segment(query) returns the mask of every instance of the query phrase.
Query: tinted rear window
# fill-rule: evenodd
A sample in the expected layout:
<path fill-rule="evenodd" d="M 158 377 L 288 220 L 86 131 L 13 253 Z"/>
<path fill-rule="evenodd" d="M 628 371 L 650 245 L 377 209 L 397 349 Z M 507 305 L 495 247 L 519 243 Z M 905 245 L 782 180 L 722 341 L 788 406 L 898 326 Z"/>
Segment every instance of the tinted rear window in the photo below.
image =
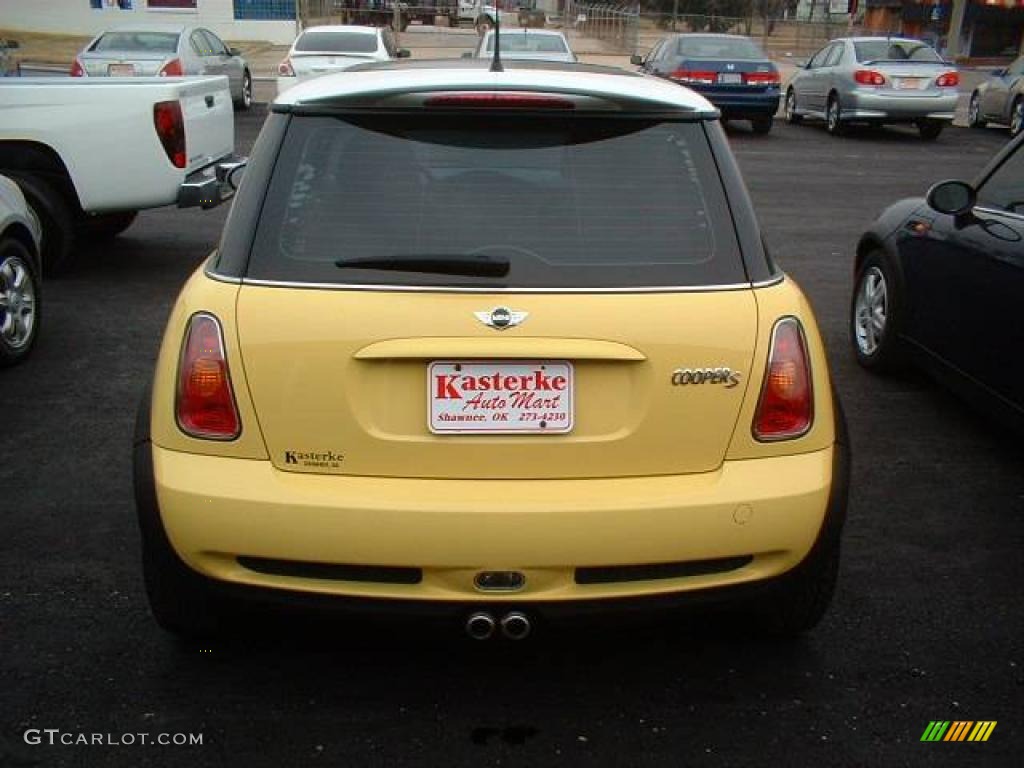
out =
<path fill-rule="evenodd" d="M 111 51 L 126 51 L 148 53 L 174 53 L 178 46 L 179 35 L 174 33 L 138 32 L 121 31 L 106 33 L 96 42 L 91 50 L 96 52 Z"/>
<path fill-rule="evenodd" d="M 544 288 L 674 286 L 743 283 L 746 279 L 724 193 L 701 123 L 609 118 L 422 115 L 363 117 L 293 117 L 274 169 L 248 269 L 249 278 L 322 283 Z M 345 268 L 344 259 L 480 256 L 510 261 L 510 272 L 501 278 Z"/>
<path fill-rule="evenodd" d="M 564 53 L 569 49 L 561 37 L 557 35 L 550 35 L 507 33 L 501 33 L 501 52 Z M 494 51 L 494 35 L 489 35 L 486 48 L 489 53 Z"/>
<path fill-rule="evenodd" d="M 294 46 L 295 50 L 301 52 L 366 53 L 373 53 L 377 51 L 377 34 L 350 32 L 306 32 L 299 37 Z"/>
<path fill-rule="evenodd" d="M 874 40 L 853 43 L 857 60 L 861 63 L 872 61 L 898 61 L 941 62 L 941 58 L 934 49 L 922 42 L 910 40 Z"/>
<path fill-rule="evenodd" d="M 743 38 L 697 37 L 680 37 L 677 49 L 679 55 L 689 58 L 710 58 L 756 60 L 762 60 L 766 58 L 765 54 L 751 41 Z"/>

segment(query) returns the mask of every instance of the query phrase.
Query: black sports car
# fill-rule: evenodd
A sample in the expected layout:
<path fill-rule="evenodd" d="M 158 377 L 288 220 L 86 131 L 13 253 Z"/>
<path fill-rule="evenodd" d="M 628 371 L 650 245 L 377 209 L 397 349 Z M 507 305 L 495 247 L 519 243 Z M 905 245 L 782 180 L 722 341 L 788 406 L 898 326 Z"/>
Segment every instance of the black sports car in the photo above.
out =
<path fill-rule="evenodd" d="M 857 249 L 855 283 L 851 304 L 851 338 L 858 363 L 873 371 L 889 371 L 908 361 L 922 364 L 960 394 L 1014 428 L 1024 431 L 1024 153 L 1021 135 L 998 154 L 973 183 L 946 180 L 932 187 L 925 198 L 906 199 L 890 206 L 862 236 Z"/>

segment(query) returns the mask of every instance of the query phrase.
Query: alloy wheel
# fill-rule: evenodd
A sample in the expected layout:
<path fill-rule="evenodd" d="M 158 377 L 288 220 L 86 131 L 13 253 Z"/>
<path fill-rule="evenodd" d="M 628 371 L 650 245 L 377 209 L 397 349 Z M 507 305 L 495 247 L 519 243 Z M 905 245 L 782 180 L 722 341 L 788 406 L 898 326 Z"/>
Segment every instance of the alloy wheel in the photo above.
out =
<path fill-rule="evenodd" d="M 787 121 L 792 121 L 795 114 L 796 101 L 794 92 L 791 90 L 787 93 L 784 110 Z"/>
<path fill-rule="evenodd" d="M 968 124 L 973 127 L 978 124 L 979 120 L 980 108 L 977 93 L 974 93 L 970 99 L 968 113 Z"/>
<path fill-rule="evenodd" d="M 32 338 L 35 323 L 36 305 L 36 293 L 31 274 L 27 265 L 22 259 L 16 256 L 7 256 L 0 264 L 0 335 L 9 348 L 17 351 L 28 345 Z"/>
<path fill-rule="evenodd" d="M 834 98 L 828 102 L 827 119 L 828 130 L 833 133 L 837 132 L 840 124 L 840 110 L 838 100 Z"/>
<path fill-rule="evenodd" d="M 242 93 L 242 97 L 243 105 L 247 108 L 251 106 L 252 102 L 252 80 L 250 75 L 246 74 L 243 76 Z"/>
<path fill-rule="evenodd" d="M 877 351 L 885 332 L 888 318 L 888 292 L 884 275 L 878 267 L 870 267 L 864 274 L 859 285 L 855 308 L 854 329 L 858 348 L 863 355 L 871 356 Z"/>
<path fill-rule="evenodd" d="M 1017 100 L 1013 106 L 1010 125 L 1010 136 L 1017 136 L 1024 127 L 1024 101 Z"/>

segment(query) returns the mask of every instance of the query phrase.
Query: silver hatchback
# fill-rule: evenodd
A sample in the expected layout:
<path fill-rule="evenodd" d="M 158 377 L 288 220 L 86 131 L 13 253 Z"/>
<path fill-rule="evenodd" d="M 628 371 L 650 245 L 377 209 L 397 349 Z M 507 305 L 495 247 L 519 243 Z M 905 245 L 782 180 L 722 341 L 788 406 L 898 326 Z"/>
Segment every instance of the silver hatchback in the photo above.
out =
<path fill-rule="evenodd" d="M 858 122 L 878 125 L 904 123 L 916 125 L 923 139 L 935 139 L 954 117 L 958 99 L 959 75 L 953 65 L 947 62 L 932 48 L 921 41 L 902 38 L 857 37 L 836 39 L 820 50 L 796 72 L 786 89 L 785 112 L 788 122 L 797 123 L 806 117 L 824 119 L 829 133 L 840 134 L 848 123 Z"/>
<path fill-rule="evenodd" d="M 252 77 L 246 61 L 237 49 L 228 47 L 217 35 L 207 29 L 183 25 L 139 25 L 113 29 L 100 33 L 76 57 L 71 67 L 70 76 L 154 76 L 223 75 L 228 77 L 231 92 L 236 108 L 248 109 L 252 102 Z"/>

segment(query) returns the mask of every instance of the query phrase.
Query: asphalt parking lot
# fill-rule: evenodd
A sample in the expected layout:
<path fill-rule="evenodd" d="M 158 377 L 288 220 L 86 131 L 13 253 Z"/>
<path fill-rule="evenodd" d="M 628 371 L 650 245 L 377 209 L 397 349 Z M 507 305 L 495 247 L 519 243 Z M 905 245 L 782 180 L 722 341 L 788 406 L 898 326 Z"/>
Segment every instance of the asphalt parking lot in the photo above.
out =
<path fill-rule="evenodd" d="M 971 178 L 1006 140 L 1005 131 L 950 129 L 935 143 L 924 143 L 911 131 L 865 131 L 837 140 L 818 127 L 779 125 L 765 138 L 736 127 L 730 135 L 774 256 L 807 291 L 818 313 L 849 422 L 856 457 L 840 585 L 831 611 L 818 629 L 796 645 L 777 645 L 733 632 L 709 632 L 700 620 L 616 629 L 600 625 L 517 644 L 472 645 L 457 629 L 353 636 L 336 624 L 299 624 L 249 642 L 183 651 L 150 620 L 142 588 L 130 476 L 130 440 L 137 401 L 148 380 L 167 313 L 180 286 L 215 245 L 226 211 L 146 211 L 125 235 L 106 247 L 86 251 L 73 274 L 46 285 L 45 319 L 39 345 L 29 363 L 0 374 L 3 431 L 0 440 L 0 636 L 0 764 L 13 766 L 426 765 L 1020 765 L 1024 706 L 1024 557 L 1024 453 L 1017 442 L 920 375 L 884 380 L 865 374 L 851 361 L 845 325 L 857 235 L 886 204 L 949 177 Z M 202 746 L 57 746 L 25 744 L 24 731 L 47 728 L 76 733 L 202 733 Z M 987 743 L 919 743 L 931 720 L 996 720 L 998 725 Z M 251 147 L 264 113 L 259 108 L 237 121 L 239 149 Z"/>

